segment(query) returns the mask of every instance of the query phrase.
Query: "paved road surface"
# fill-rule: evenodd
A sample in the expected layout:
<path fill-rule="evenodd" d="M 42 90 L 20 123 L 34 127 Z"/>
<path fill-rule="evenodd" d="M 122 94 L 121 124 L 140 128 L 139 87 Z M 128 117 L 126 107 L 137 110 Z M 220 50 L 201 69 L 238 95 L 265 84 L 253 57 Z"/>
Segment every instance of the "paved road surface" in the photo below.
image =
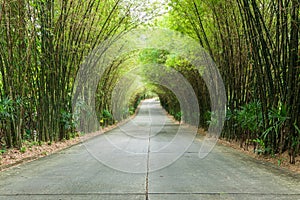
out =
<path fill-rule="evenodd" d="M 229 148 L 217 145 L 211 153 L 204 159 L 198 159 L 198 152 L 203 138 L 196 138 L 191 145 L 176 162 L 172 162 L 181 154 L 193 133 L 188 129 L 184 129 L 187 135 L 175 137 L 180 127 L 167 118 L 157 102 L 151 101 L 146 101 L 142 105 L 138 116 L 130 122 L 108 133 L 66 150 L 30 163 L 24 164 L 0 173 L 0 199 L 26 199 L 30 200 L 43 199 L 114 199 L 133 199 L 168 200 L 183 199 L 187 200 L 194 199 L 259 199 L 300 199 L 300 177 L 287 172 L 257 161 Z"/>

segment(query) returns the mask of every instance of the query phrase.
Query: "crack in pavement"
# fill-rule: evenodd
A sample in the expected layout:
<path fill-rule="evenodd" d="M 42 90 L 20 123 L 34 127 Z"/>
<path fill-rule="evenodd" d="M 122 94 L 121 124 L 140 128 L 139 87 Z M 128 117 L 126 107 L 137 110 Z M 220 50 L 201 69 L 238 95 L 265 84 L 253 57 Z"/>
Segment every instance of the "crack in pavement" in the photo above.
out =
<path fill-rule="evenodd" d="M 151 127 L 153 126 L 150 126 L 149 133 L 148 143 L 147 158 L 147 165 L 146 180 L 146 184 L 145 182 L 146 188 L 146 195 L 145 193 L 146 200 L 149 200 L 149 170 L 150 154 L 150 146 L 151 134 L 152 130 Z M 149 110 L 149 106 L 148 109 L 150 120 L 151 118 L 151 111 Z"/>

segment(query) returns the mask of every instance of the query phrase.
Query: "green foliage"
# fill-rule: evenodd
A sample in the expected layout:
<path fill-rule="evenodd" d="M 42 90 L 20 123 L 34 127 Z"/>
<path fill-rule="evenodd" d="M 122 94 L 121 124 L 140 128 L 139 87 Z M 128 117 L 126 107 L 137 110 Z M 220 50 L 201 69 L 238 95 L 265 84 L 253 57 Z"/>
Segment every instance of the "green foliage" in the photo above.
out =
<path fill-rule="evenodd" d="M 113 120 L 113 115 L 106 109 L 105 109 L 101 112 L 100 119 L 100 125 L 102 125 L 102 127 L 107 126 L 109 123 L 110 125 L 114 123 Z"/>
<path fill-rule="evenodd" d="M 262 137 L 265 141 L 269 135 L 270 134 L 275 133 L 277 138 L 278 136 L 282 130 L 283 127 L 285 123 L 289 118 L 287 115 L 287 111 L 286 106 L 282 105 L 278 108 L 272 108 L 269 112 L 270 126 L 262 133 Z"/>
<path fill-rule="evenodd" d="M 244 130 L 248 130 L 252 132 L 256 132 L 260 130 L 262 127 L 262 118 L 261 103 L 258 101 L 254 101 L 252 102 L 247 104 L 243 106 L 241 106 L 241 109 L 236 111 L 235 114 L 235 118 L 239 126 Z M 232 115 L 230 112 L 229 115 Z"/>
<path fill-rule="evenodd" d="M 164 64 L 166 62 L 167 58 L 168 52 L 167 52 L 163 50 L 153 49 L 146 49 L 142 51 L 141 51 L 139 55 L 139 60 L 144 64 Z"/>
<path fill-rule="evenodd" d="M 129 109 L 129 114 L 132 115 L 135 113 L 135 108 L 132 106 L 130 106 Z"/>
<path fill-rule="evenodd" d="M 181 111 L 179 112 L 177 112 L 174 116 L 174 117 L 177 121 L 181 121 L 183 114 Z"/>
<path fill-rule="evenodd" d="M 31 0 L 19 2 L 11 1 L 0 2 L 1 12 L 0 23 L 0 42 L 1 46 L 0 53 L 0 125 L 0 137 L 4 137 L 5 142 L 8 147 L 20 147 L 23 139 L 29 140 L 33 139 L 32 132 L 36 129 L 39 141 L 60 140 L 75 132 L 76 122 L 79 116 L 74 116 L 71 111 L 73 87 L 76 87 L 74 82 L 80 65 L 90 51 L 111 36 L 119 34 L 125 30 L 129 30 L 136 25 L 131 20 L 131 9 L 139 4 L 128 1 L 126 6 L 119 1 L 100 1 L 88 0 L 84 1 L 76 0 L 71 3 L 64 1 L 36 1 Z"/>
<path fill-rule="evenodd" d="M 292 148 L 297 149 L 297 147 L 300 143 L 300 129 L 297 125 L 296 122 L 293 124 L 296 132 L 296 135 L 292 137 Z M 300 150 L 300 149 L 298 150 L 299 152 Z"/>
<path fill-rule="evenodd" d="M 300 137 L 300 129 L 297 125 L 296 122 L 293 124 L 297 132 L 299 137 Z"/>
<path fill-rule="evenodd" d="M 112 115 L 108 110 L 104 109 L 102 112 L 102 115 L 101 116 L 106 119 L 112 119 L 113 116 Z"/>
<path fill-rule="evenodd" d="M 194 67 L 185 59 L 179 56 L 174 54 L 170 54 L 169 56 L 168 54 L 165 64 L 166 67 L 170 67 L 175 69 L 178 70 L 182 70 L 189 71 L 196 68 Z"/>
<path fill-rule="evenodd" d="M 20 150 L 21 153 L 25 153 L 27 149 L 25 148 L 27 147 L 21 147 Z"/>
<path fill-rule="evenodd" d="M 258 154 L 264 154 L 266 150 L 265 145 L 265 143 L 263 139 L 262 139 L 256 138 L 258 139 L 254 139 L 253 142 L 257 143 L 258 146 L 256 147 L 255 152 Z"/>
<path fill-rule="evenodd" d="M 0 99 L 0 118 L 3 120 L 8 120 L 13 118 L 15 108 L 14 110 L 14 104 L 12 100 L 8 97 L 4 97 L 6 98 Z"/>
<path fill-rule="evenodd" d="M 277 141 L 281 135 L 285 124 L 288 119 L 286 106 L 282 105 L 279 107 L 270 109 L 268 113 L 269 126 L 264 130 L 263 123 L 261 102 L 257 101 L 253 101 L 243 106 L 238 110 L 232 111 L 227 112 L 227 120 L 232 120 L 236 121 L 236 126 L 241 126 L 242 130 L 247 132 L 249 134 L 256 136 L 256 139 L 252 139 L 251 141 L 256 143 L 258 146 L 256 150 L 257 153 L 274 153 L 278 147 L 274 146 L 270 141 L 275 137 Z"/>
<path fill-rule="evenodd" d="M 235 116 L 235 112 L 233 110 L 232 112 L 230 108 L 227 108 L 226 113 L 226 119 L 225 117 L 226 121 L 233 120 L 234 120 Z"/>
<path fill-rule="evenodd" d="M 44 142 L 40 140 L 38 142 L 39 147 L 40 146 L 44 145 L 45 142 Z"/>
<path fill-rule="evenodd" d="M 0 120 L 1 118 L 0 129 L 7 134 L 4 135 L 6 135 L 5 140 L 6 146 L 11 147 L 15 146 L 19 148 L 21 146 L 22 138 L 22 128 L 24 127 L 23 122 L 23 118 L 25 118 L 27 113 L 26 114 L 25 100 L 18 96 L 14 99 L 13 99 L 9 97 L 0 98 Z"/>
<path fill-rule="evenodd" d="M 253 141 L 266 151 L 270 148 L 284 148 L 294 152 L 300 151 L 299 142 L 299 112 L 299 84 L 300 80 L 298 64 L 299 28 L 297 24 L 299 9 L 299 1 L 291 1 L 285 4 L 275 1 L 229 1 L 213 0 L 207 1 L 173 0 L 168 1 L 168 6 L 157 3 L 151 4 L 131 1 L 113 1 L 75 0 L 70 3 L 66 1 L 30 1 L 1 1 L 0 6 L 1 10 L 0 19 L 0 61 L 0 137 L 7 147 L 21 147 L 21 141 L 33 139 L 32 131 L 37 130 L 39 142 L 65 138 L 70 132 L 74 133 L 81 116 L 90 120 L 93 114 L 87 104 L 80 107 L 80 111 L 72 112 L 70 108 L 72 103 L 72 89 L 76 86 L 74 82 L 78 68 L 88 53 L 106 39 L 131 29 L 139 23 L 151 24 L 148 17 L 152 18 L 166 6 L 168 13 L 157 18 L 152 24 L 181 32 L 197 40 L 208 52 L 217 64 L 224 81 L 228 96 L 228 104 L 232 109 L 227 112 L 227 136 L 240 139 L 246 134 L 251 136 L 247 141 Z M 215 113 L 206 113 L 210 108 L 209 95 L 199 73 L 195 73 L 193 66 L 183 58 L 160 49 L 147 49 L 141 51 L 137 57 L 122 65 L 127 56 L 113 63 L 101 81 L 96 95 L 97 115 L 103 119 L 113 121 L 110 105 L 111 94 L 116 83 L 126 72 L 139 64 L 159 64 L 167 69 L 172 68 L 180 71 L 193 87 L 198 97 L 201 116 L 206 115 L 201 125 L 207 121 L 211 124 L 217 124 Z M 177 119 L 183 118 L 178 101 L 171 91 L 163 87 L 152 84 L 151 91 L 158 94 L 163 107 Z M 139 97 L 133 96 L 129 105 L 124 106 L 124 115 L 132 114 L 139 103 Z M 151 75 L 161 75 L 162 70 L 143 69 L 145 81 L 151 82 Z M 141 14 L 145 14 L 147 19 L 141 19 Z M 244 105 L 252 99 L 258 100 Z M 85 128 L 90 124 L 84 124 Z"/>
<path fill-rule="evenodd" d="M 31 131 L 32 130 L 26 129 L 24 135 L 23 136 L 23 140 L 27 141 L 31 140 L 31 134 L 32 136 Z"/>
<path fill-rule="evenodd" d="M 204 117 L 205 117 L 206 121 L 207 124 L 213 126 L 217 125 L 218 123 L 218 121 L 217 116 L 215 112 L 207 111 Z"/>
<path fill-rule="evenodd" d="M 0 154 L 3 154 L 7 152 L 7 150 L 5 149 L 0 149 Z"/>
<path fill-rule="evenodd" d="M 277 162 L 278 167 L 280 167 L 282 162 L 282 159 L 278 159 Z"/>
<path fill-rule="evenodd" d="M 61 110 L 61 122 L 63 125 L 64 129 L 70 131 L 76 128 L 78 124 L 77 125 L 78 121 L 76 119 L 76 118 L 73 113 L 65 111 L 66 110 Z"/>
<path fill-rule="evenodd" d="M 39 144 L 39 143 L 35 141 L 29 142 L 28 140 L 24 140 L 26 141 L 22 142 L 30 148 L 32 148 L 34 146 L 38 146 Z"/>

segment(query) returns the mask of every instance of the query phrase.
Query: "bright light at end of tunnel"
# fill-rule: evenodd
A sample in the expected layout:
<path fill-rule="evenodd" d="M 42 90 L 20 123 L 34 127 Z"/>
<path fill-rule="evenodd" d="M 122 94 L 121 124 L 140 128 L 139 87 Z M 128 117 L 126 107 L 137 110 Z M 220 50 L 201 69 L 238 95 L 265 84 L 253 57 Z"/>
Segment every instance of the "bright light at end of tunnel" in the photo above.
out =
<path fill-rule="evenodd" d="M 169 1 L 167 0 L 138 0 L 140 1 L 132 0 L 124 0 L 123 3 L 124 7 L 129 7 L 130 5 L 130 15 L 133 21 L 137 21 L 143 23 L 149 22 L 150 21 L 156 17 L 167 13 L 171 9 L 168 7 Z"/>

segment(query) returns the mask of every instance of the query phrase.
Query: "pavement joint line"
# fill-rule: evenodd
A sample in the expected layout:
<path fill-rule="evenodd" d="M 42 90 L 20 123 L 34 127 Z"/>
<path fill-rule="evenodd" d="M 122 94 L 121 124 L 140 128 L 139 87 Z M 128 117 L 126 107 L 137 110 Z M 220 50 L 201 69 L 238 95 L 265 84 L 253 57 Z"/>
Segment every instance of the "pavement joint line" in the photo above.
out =
<path fill-rule="evenodd" d="M 189 160 L 180 160 L 174 168 L 166 168 L 163 170 L 155 170 L 152 174 L 152 164 L 158 164 L 156 158 L 150 157 L 160 152 L 149 152 L 149 149 L 154 150 L 155 145 L 160 144 L 160 138 L 164 142 L 173 136 L 172 134 L 161 135 L 158 139 L 147 138 L 149 129 L 142 132 L 146 140 L 142 145 L 144 152 L 148 154 L 142 162 L 144 166 L 144 172 L 139 174 L 138 176 L 125 173 L 121 176 L 113 170 L 106 170 L 107 166 L 95 166 L 92 159 L 86 160 L 86 153 L 75 156 L 62 156 L 52 165 L 49 160 L 50 165 L 40 165 L 46 167 L 41 167 L 37 164 L 38 170 L 27 166 L 22 174 L 22 168 L 15 173 L 5 172 L 2 177 L 0 173 L 0 199 L 86 199 L 128 199 L 149 199 L 153 198 L 168 199 L 193 199 L 238 199 L 300 199 L 300 191 L 298 186 L 299 180 L 298 178 L 293 179 L 283 171 L 277 171 L 254 163 L 248 157 L 222 146 L 217 146 L 217 152 L 212 152 L 207 163 L 202 162 L 194 153 L 202 143 L 195 142 L 191 149 L 186 149 L 184 156 Z M 224 165 L 228 169 L 218 173 L 209 173 L 209 176 L 203 176 L 207 168 L 209 172 L 222 170 Z M 74 163 L 77 165 L 73 165 L 75 170 L 70 170 L 67 163 Z M 157 130 L 156 127 L 151 126 L 150 136 Z M 98 149 L 98 142 L 94 141 L 94 147 Z M 81 152 L 82 148 L 76 148 L 74 152 Z M 88 185 L 90 178 L 96 179 Z M 228 150 L 228 154 L 224 155 L 223 150 Z M 85 170 L 78 172 L 77 168 L 82 168 Z M 268 182 L 260 181 L 265 177 Z M 147 114 L 143 108 L 143 117 Z M 154 119 L 156 113 L 150 116 Z M 134 183 L 127 187 L 127 183 Z M 62 183 L 57 185 L 57 180 Z M 138 143 L 138 148 L 140 148 L 140 143 Z M 61 177 L 66 177 L 66 179 L 61 179 Z M 227 180 L 230 185 L 227 186 Z M 117 133 L 111 133 L 118 135 L 118 130 Z M 194 174 L 194 166 L 196 170 Z M 75 175 L 72 171 L 76 171 Z"/>
<path fill-rule="evenodd" d="M 146 194 L 142 193 L 66 193 L 58 194 L 60 193 L 54 194 L 46 194 L 48 193 L 42 194 L 37 194 L 33 193 L 31 194 L 27 194 L 21 193 L 23 194 L 0 194 L 0 197 L 18 196 L 50 196 L 48 195 L 55 196 L 86 196 L 84 195 L 97 196 L 95 195 L 104 196 L 110 195 L 117 196 L 127 196 L 138 195 L 142 196 Z"/>
<path fill-rule="evenodd" d="M 295 193 L 250 193 L 252 192 L 246 193 L 241 192 L 233 193 L 235 192 L 230 193 L 226 192 L 227 193 L 217 192 L 149 192 L 148 195 L 244 195 L 263 196 L 272 196 L 276 195 L 277 196 L 300 196 L 300 192 L 299 194 Z M 122 196 L 122 195 L 126 196 L 133 195 L 146 195 L 143 193 L 61 193 L 63 194 L 56 193 L 50 194 L 44 193 L 46 194 L 33 193 L 29 194 L 25 194 L 21 193 L 23 194 L 0 194 L 0 197 L 11 196 L 46 196 L 50 195 L 55 196 L 66 196 L 70 195 L 77 196 L 92 195 L 90 196 L 97 195 L 102 196 L 109 195 L 118 195 Z"/>
<path fill-rule="evenodd" d="M 151 150 L 150 148 L 151 138 L 152 130 L 152 126 L 150 126 L 148 140 L 148 145 L 147 164 L 146 181 L 146 195 L 145 193 L 146 200 L 149 200 L 149 174 L 150 158 L 150 154 Z M 149 104 L 147 104 L 148 111 L 148 115 L 150 119 L 150 123 L 152 123 L 153 122 L 151 113 L 151 109 L 149 108 Z"/>
<path fill-rule="evenodd" d="M 146 192 L 145 190 L 146 195 L 145 193 L 146 200 L 149 200 L 149 194 L 148 196 L 149 192 L 149 166 L 150 162 L 149 164 L 150 160 L 150 144 L 151 136 L 151 132 L 152 130 L 150 125 L 150 129 L 148 141 L 148 145 L 147 164 L 146 180 Z M 149 113 L 150 115 L 150 112 Z M 151 116 L 150 117 L 151 119 Z"/>
<path fill-rule="evenodd" d="M 272 196 L 276 195 L 281 196 L 300 196 L 300 192 L 299 194 L 295 193 L 254 193 L 248 192 L 250 193 L 236 192 L 238 193 L 230 192 L 169 192 L 151 192 L 148 194 L 155 195 L 245 195 L 262 196 Z"/>

